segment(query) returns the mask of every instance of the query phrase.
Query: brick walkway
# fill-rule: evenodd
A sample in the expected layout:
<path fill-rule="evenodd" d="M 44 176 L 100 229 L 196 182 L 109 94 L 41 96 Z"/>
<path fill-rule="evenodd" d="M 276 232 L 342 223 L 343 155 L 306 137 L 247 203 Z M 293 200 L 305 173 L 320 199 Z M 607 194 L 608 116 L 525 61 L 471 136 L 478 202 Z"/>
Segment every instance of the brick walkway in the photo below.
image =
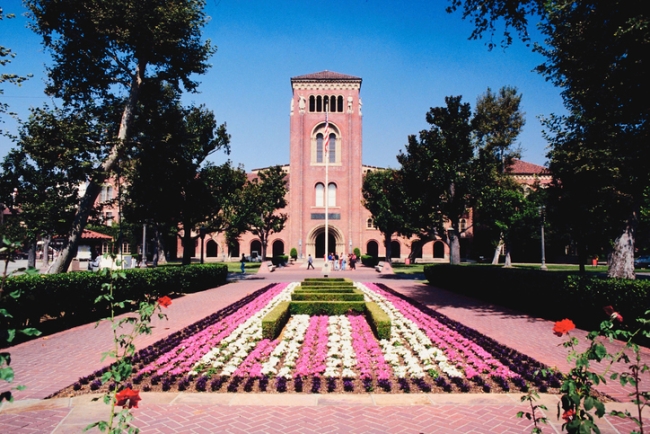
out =
<path fill-rule="evenodd" d="M 162 393 L 142 393 L 141 408 L 134 410 L 135 424 L 145 433 L 204 433 L 221 432 L 244 433 L 378 433 L 382 432 L 429 433 L 513 433 L 530 432 L 532 425 L 528 420 L 515 418 L 516 411 L 527 410 L 519 401 L 521 394 L 437 395 L 416 394 L 404 395 L 363 394 L 357 395 L 286 395 Z M 101 353 L 111 348 L 110 324 L 102 323 L 97 327 L 91 324 L 18 345 L 10 349 L 17 384 L 24 384 L 28 389 L 15 392 L 16 402 L 0 408 L 0 433 L 79 433 L 87 424 L 106 417 L 107 408 L 102 402 L 92 402 L 90 396 L 49 400 L 43 398 L 105 365 L 101 360 Z M 361 268 L 355 271 L 333 272 L 333 276 L 349 277 L 359 281 L 381 282 L 479 331 L 548 365 L 567 369 L 566 350 L 558 346 L 562 340 L 551 333 L 552 322 L 533 318 L 409 280 L 396 279 L 394 275 L 377 273 L 372 270 Z M 138 338 L 136 345 L 141 348 L 212 313 L 269 283 L 301 280 L 305 277 L 320 275 L 320 270 L 306 270 L 304 265 L 293 265 L 270 273 L 261 271 L 258 275 L 235 276 L 232 284 L 176 299 L 167 310 L 169 321 L 154 321 L 154 334 Z M 598 423 L 603 433 L 630 432 L 633 426 L 614 417 Z M 546 395 L 541 398 L 548 405 L 551 423 L 543 432 L 560 432 L 560 424 L 555 417 L 557 400 L 556 396 Z M 624 398 L 626 392 L 619 386 L 609 386 L 601 390 L 617 398 Z M 575 335 L 582 338 L 586 332 L 576 330 Z M 611 408 L 623 408 L 623 404 L 610 404 Z M 643 357 L 650 360 L 650 353 L 646 350 Z"/>

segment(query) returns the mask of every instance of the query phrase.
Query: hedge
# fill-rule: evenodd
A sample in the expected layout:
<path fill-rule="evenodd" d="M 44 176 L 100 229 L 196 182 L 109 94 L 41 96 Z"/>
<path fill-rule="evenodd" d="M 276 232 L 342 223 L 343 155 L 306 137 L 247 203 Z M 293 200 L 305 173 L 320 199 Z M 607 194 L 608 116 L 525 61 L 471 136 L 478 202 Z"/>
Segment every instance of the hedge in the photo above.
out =
<path fill-rule="evenodd" d="M 425 277 L 432 285 L 554 321 L 569 318 L 581 328 L 589 330 L 597 328 L 602 320 L 606 319 L 603 307 L 611 304 L 627 321 L 630 327 L 636 326 L 633 320 L 642 316 L 646 310 L 650 309 L 650 280 L 633 280 L 613 279 L 597 276 L 580 276 L 570 272 L 556 272 L 487 266 L 472 266 L 441 264 L 424 266 Z"/>
<path fill-rule="evenodd" d="M 0 309 L 6 309 L 13 317 L 0 324 L 0 330 L 10 328 L 38 327 L 42 318 L 57 320 L 69 326 L 98 320 L 108 315 L 108 304 L 95 304 L 95 300 L 101 293 L 101 285 L 109 279 L 97 272 L 80 272 L 45 275 L 20 275 L 6 280 L 4 295 L 0 302 Z M 150 297 L 196 292 L 223 285 L 226 281 L 228 270 L 225 264 L 211 264 L 209 265 L 195 265 L 184 267 L 163 267 L 148 269 L 134 269 L 124 270 L 125 279 L 117 279 L 114 294 L 116 300 L 131 300 L 136 303 Z M 19 290 L 21 294 L 17 300 L 8 295 Z"/>

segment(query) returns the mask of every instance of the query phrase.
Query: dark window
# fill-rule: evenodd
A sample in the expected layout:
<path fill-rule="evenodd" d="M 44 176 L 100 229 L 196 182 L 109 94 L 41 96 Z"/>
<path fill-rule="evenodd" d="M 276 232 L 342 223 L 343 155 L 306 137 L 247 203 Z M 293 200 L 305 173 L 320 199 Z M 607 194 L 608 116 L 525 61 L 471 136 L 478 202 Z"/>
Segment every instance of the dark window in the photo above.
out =
<path fill-rule="evenodd" d="M 329 156 L 329 163 L 335 163 L 336 161 L 336 135 L 332 132 L 329 137 L 329 144 L 328 148 Z"/>
<path fill-rule="evenodd" d="M 320 132 L 316 137 L 316 162 L 319 163 L 323 163 L 323 136 Z"/>
<path fill-rule="evenodd" d="M 310 112 L 314 112 L 315 110 L 315 98 L 312 94 L 309 99 L 309 110 Z"/>
<path fill-rule="evenodd" d="M 321 96 L 317 96 L 316 99 L 316 110 L 317 112 L 321 112 L 322 110 L 322 98 Z"/>
<path fill-rule="evenodd" d="M 338 101 L 337 107 L 337 111 L 342 113 L 343 111 L 343 98 L 342 96 L 338 96 L 337 102 Z"/>

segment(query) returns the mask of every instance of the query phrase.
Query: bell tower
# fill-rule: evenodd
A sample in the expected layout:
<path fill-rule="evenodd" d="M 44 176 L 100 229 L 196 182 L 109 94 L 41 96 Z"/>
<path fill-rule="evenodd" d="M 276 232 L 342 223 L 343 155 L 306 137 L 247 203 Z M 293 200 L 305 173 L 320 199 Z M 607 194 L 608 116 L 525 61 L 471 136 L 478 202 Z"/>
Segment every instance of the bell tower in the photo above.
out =
<path fill-rule="evenodd" d="M 360 245 L 363 225 L 361 200 L 362 174 L 362 104 L 360 96 L 361 78 L 329 71 L 324 71 L 291 78 L 292 93 L 290 119 L 289 213 L 291 221 L 289 227 L 289 244 L 299 246 L 299 256 L 305 257 L 309 254 L 319 258 L 324 254 L 325 196 L 328 202 L 329 250 L 334 253 L 350 253 L 353 247 Z M 328 169 L 327 186 L 325 173 Z"/>

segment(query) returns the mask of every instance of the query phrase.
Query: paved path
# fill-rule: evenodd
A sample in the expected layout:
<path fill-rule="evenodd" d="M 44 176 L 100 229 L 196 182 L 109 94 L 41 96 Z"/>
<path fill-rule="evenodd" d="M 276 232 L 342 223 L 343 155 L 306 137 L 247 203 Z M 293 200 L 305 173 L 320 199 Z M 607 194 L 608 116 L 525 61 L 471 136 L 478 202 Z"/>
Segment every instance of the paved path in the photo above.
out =
<path fill-rule="evenodd" d="M 528 420 L 515 418 L 516 412 L 527 409 L 520 403 L 520 394 L 469 394 L 465 395 L 427 394 L 394 395 L 368 394 L 351 395 L 142 393 L 141 408 L 134 410 L 135 424 L 145 433 L 206 433 L 221 432 L 244 433 L 375 433 L 390 432 L 419 433 L 513 433 L 530 432 L 532 425 Z M 92 401 L 90 396 L 49 400 L 43 398 L 105 365 L 101 360 L 101 353 L 111 348 L 110 324 L 103 323 L 96 327 L 93 323 L 10 348 L 17 384 L 26 384 L 27 390 L 15 392 L 16 402 L 0 408 L 0 433 L 78 433 L 89 423 L 106 417 L 107 405 Z M 381 282 L 509 346 L 534 357 L 548 365 L 567 369 L 566 351 L 557 345 L 562 341 L 551 333 L 552 322 L 533 318 L 413 281 L 359 267 L 356 271 L 333 272 L 331 276 L 345 276 L 356 280 Z M 212 313 L 269 283 L 301 280 L 305 277 L 321 275 L 320 270 L 306 270 L 306 264 L 296 264 L 270 273 L 262 271 L 255 275 L 233 275 L 232 284 L 176 299 L 167 310 L 169 321 L 154 321 L 154 334 L 138 338 L 136 345 L 141 348 Z M 628 433 L 635 427 L 614 417 L 599 423 L 602 433 Z M 550 424 L 543 432 L 560 432 L 561 423 L 555 416 L 557 400 L 556 396 L 546 395 L 541 398 L 549 409 Z M 624 398 L 625 390 L 612 386 L 603 390 L 616 398 Z M 586 332 L 576 330 L 575 335 L 582 338 Z M 611 404 L 611 408 L 623 408 L 623 404 Z M 648 361 L 650 355 L 646 349 L 644 356 Z"/>

